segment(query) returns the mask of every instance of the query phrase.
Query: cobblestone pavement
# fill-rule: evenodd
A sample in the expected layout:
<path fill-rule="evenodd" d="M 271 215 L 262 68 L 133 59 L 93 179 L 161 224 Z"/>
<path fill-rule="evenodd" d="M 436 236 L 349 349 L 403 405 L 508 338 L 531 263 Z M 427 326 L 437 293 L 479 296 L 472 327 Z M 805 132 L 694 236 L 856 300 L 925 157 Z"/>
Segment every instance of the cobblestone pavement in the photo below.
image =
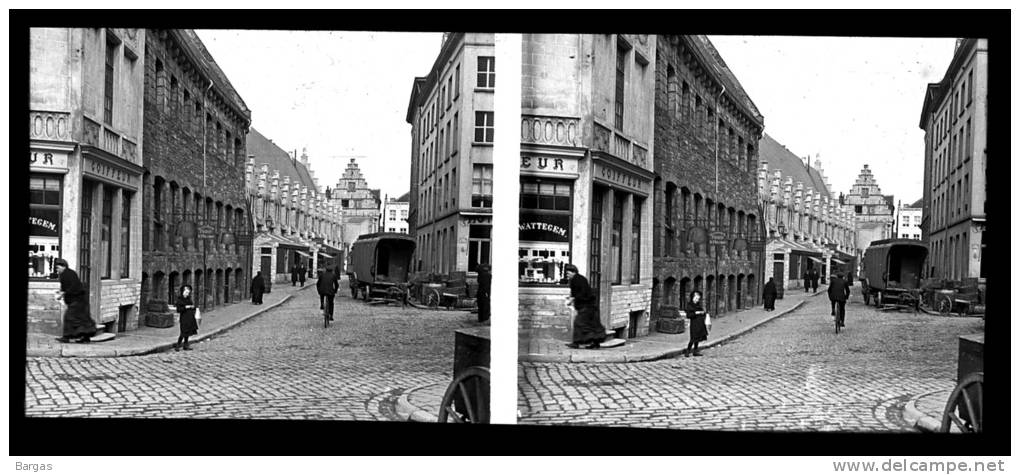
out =
<path fill-rule="evenodd" d="M 312 288 L 298 293 L 289 302 L 215 338 L 193 345 L 194 351 L 170 352 L 134 357 L 90 359 L 64 358 L 28 358 L 26 366 L 26 417 L 108 417 L 385 420 L 396 419 L 393 405 L 402 391 L 427 384 L 447 383 L 452 379 L 454 329 L 476 325 L 474 316 L 468 313 L 368 305 L 344 295 L 337 296 L 335 322 L 324 329 L 316 291 Z"/>
<path fill-rule="evenodd" d="M 808 301 L 803 307 L 728 343 L 704 351 L 704 356 L 625 364 L 527 363 L 519 364 L 519 423 L 594 425 L 720 430 L 777 431 L 913 431 L 901 417 L 904 402 L 921 394 L 954 386 L 959 335 L 983 332 L 981 319 L 940 317 L 923 314 L 884 312 L 863 305 L 858 294 L 847 308 L 846 329 L 835 335 L 828 300 L 823 294 Z"/>

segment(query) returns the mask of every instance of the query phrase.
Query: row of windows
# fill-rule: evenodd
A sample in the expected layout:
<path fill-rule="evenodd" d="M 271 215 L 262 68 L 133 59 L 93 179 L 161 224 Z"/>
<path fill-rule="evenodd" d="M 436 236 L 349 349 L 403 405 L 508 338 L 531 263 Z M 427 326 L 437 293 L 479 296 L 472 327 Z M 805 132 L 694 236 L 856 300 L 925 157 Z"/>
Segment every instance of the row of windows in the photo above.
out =
<path fill-rule="evenodd" d="M 974 91 L 973 69 L 967 72 L 967 78 L 962 81 L 959 87 L 954 90 L 951 101 L 943 111 L 942 117 L 940 117 L 935 125 L 935 146 L 940 145 L 944 140 L 948 138 L 953 124 L 955 124 L 959 117 L 963 115 L 972 103 L 975 94 Z"/>
<path fill-rule="evenodd" d="M 939 239 L 933 240 L 931 244 L 932 248 L 930 256 L 931 264 L 931 277 L 936 277 L 954 279 L 960 279 L 972 276 L 969 264 L 971 253 L 968 233 L 964 232 Z M 977 274 L 981 277 L 985 277 L 985 271 L 984 260 L 985 248 L 984 233 L 982 237 L 980 258 L 982 263 Z"/>
<path fill-rule="evenodd" d="M 455 113 L 452 121 L 447 122 L 445 129 L 440 131 L 437 142 L 428 144 L 421 152 L 421 157 L 419 161 L 419 184 L 424 183 L 440 166 L 458 153 L 460 141 L 460 132 L 459 113 Z M 475 111 L 473 142 L 479 144 L 492 144 L 494 140 L 494 111 Z"/>
<path fill-rule="evenodd" d="M 731 162 L 739 169 L 748 171 L 753 173 L 755 168 L 754 153 L 754 147 L 751 140 L 745 141 L 743 137 L 721 117 L 716 122 L 715 113 L 706 101 L 702 100 L 701 96 L 693 92 L 687 81 L 679 81 L 674 69 L 670 64 L 667 68 L 667 89 L 668 107 L 674 117 L 684 123 L 693 125 L 694 137 L 707 142 L 713 142 L 718 138 L 720 159 Z M 679 96 L 676 89 L 680 86 Z"/>
<path fill-rule="evenodd" d="M 457 239 L 455 226 L 449 227 L 418 236 L 418 260 L 417 271 L 427 270 L 432 272 L 447 273 L 456 270 Z M 479 264 L 491 265 L 491 224 L 474 224 L 469 226 L 468 245 L 468 272 L 477 272 Z"/>
<path fill-rule="evenodd" d="M 202 239 L 202 249 L 208 252 L 217 250 L 220 243 L 225 251 L 230 243 L 222 240 L 221 233 L 232 233 L 244 225 L 244 210 L 194 192 L 186 188 L 181 188 L 175 183 L 168 183 L 161 177 L 156 177 L 152 184 L 153 189 L 151 210 L 152 240 L 144 239 L 145 250 L 160 251 L 198 248 L 199 244 L 194 236 L 182 236 L 180 243 L 176 239 L 179 227 L 184 222 L 193 222 L 197 224 L 202 221 L 212 226 L 217 239 Z M 145 222 L 145 234 L 148 235 L 149 222 Z M 235 253 L 240 251 L 235 246 Z"/>
<path fill-rule="evenodd" d="M 440 86 L 439 96 L 435 102 L 425 107 L 425 112 L 419 116 L 418 130 L 421 144 L 424 144 L 426 140 L 438 126 L 441 132 L 440 119 L 445 115 L 445 111 L 451 108 L 454 102 L 459 99 L 460 91 L 460 63 L 454 67 L 454 73 L 447 77 L 445 85 Z M 490 56 L 478 56 L 477 61 L 477 80 L 476 87 L 482 89 L 495 89 L 495 58 Z M 438 84 L 443 84 L 441 79 Z"/>
<path fill-rule="evenodd" d="M 940 150 L 934 161 L 934 178 L 932 181 L 933 192 L 939 187 L 958 166 L 970 160 L 972 156 L 973 150 L 972 119 L 967 119 L 966 123 L 960 127 L 959 134 L 954 134 L 950 139 L 949 148 Z"/>
<path fill-rule="evenodd" d="M 969 207 L 970 203 L 970 191 L 969 174 L 964 174 L 964 176 L 949 186 L 949 189 L 935 196 L 933 206 L 933 226 L 937 229 L 945 225 L 949 224 L 950 220 L 954 219 L 966 214 L 970 211 Z"/>

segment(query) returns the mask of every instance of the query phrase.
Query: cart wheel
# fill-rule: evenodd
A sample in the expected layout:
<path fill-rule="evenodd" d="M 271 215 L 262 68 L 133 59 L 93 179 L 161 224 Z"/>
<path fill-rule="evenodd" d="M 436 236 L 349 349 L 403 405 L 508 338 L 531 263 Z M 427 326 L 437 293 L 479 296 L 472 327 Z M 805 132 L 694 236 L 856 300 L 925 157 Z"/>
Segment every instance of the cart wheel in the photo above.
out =
<path fill-rule="evenodd" d="M 874 299 L 874 303 L 875 307 L 881 307 L 883 299 L 883 293 L 882 291 L 878 291 L 875 295 L 873 301 Z"/>
<path fill-rule="evenodd" d="M 475 423 L 488 423 L 490 418 L 489 409 L 490 375 L 488 368 L 473 366 L 459 373 L 448 387 L 442 400 L 438 418 L 438 422 Z M 458 399 L 461 403 L 458 409 Z"/>
<path fill-rule="evenodd" d="M 398 302 L 402 301 L 405 294 L 399 287 L 394 286 L 387 289 L 387 298 L 394 301 Z"/>
<path fill-rule="evenodd" d="M 434 289 L 430 289 L 427 293 L 425 297 L 425 302 L 426 306 L 433 309 L 437 309 L 441 301 L 441 296 L 438 290 Z"/>
<path fill-rule="evenodd" d="M 369 284 L 362 288 L 362 299 L 367 302 L 369 300 L 371 292 L 372 292 L 372 288 L 371 284 Z"/>
<path fill-rule="evenodd" d="M 950 396 L 944 413 L 940 432 L 949 433 L 954 425 L 960 432 L 981 432 L 983 425 L 983 372 L 976 372 L 968 375 L 957 384 Z"/>
<path fill-rule="evenodd" d="M 934 309 L 943 316 L 949 316 L 951 313 L 953 305 L 953 301 L 951 297 L 947 295 L 942 294 L 938 294 L 935 298 L 935 302 Z"/>

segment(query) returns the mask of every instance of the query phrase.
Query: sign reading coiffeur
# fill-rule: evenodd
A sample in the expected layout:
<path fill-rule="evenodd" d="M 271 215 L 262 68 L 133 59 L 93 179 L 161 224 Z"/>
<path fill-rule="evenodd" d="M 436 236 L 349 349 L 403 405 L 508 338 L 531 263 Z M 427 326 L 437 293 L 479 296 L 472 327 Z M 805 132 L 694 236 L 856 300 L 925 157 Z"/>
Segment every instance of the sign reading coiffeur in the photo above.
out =
<path fill-rule="evenodd" d="M 43 150 L 31 150 L 29 160 L 31 169 L 35 170 L 39 169 L 44 170 L 67 170 L 68 164 L 68 155 L 65 153 Z"/>

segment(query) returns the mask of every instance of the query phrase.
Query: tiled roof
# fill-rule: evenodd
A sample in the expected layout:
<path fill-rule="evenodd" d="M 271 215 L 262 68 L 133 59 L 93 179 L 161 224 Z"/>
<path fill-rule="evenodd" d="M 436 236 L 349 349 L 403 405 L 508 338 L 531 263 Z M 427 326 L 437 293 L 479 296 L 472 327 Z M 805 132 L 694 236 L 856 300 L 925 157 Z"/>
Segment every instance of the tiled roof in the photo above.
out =
<path fill-rule="evenodd" d="M 407 192 L 395 200 L 397 202 L 409 202 L 410 192 Z"/>
<path fill-rule="evenodd" d="M 817 169 L 807 167 L 804 160 L 793 153 L 766 133 L 759 142 L 759 157 L 761 161 L 767 161 L 770 175 L 777 169 L 781 170 L 784 182 L 786 177 L 792 177 L 795 184 L 799 181 L 808 187 L 817 191 L 827 197 L 831 195 L 820 173 Z"/>
<path fill-rule="evenodd" d="M 923 203 L 923 199 L 924 198 L 920 199 L 910 205 L 909 204 L 909 208 L 921 208 Z"/>
<path fill-rule="evenodd" d="M 315 190 L 315 185 L 307 168 L 299 161 L 293 159 L 289 153 L 275 144 L 252 127 L 246 137 L 247 154 L 254 155 L 255 170 L 260 169 L 262 164 L 268 164 L 271 175 L 273 170 L 279 170 L 281 179 L 289 175 L 292 184 L 298 182 L 310 189 Z"/>
<path fill-rule="evenodd" d="M 216 62 L 194 30 L 188 29 L 171 30 L 178 33 L 186 48 L 191 50 L 200 58 L 194 58 L 203 61 L 202 65 L 212 77 L 212 80 L 217 88 L 222 94 L 226 95 L 225 99 L 233 101 L 235 106 L 242 110 L 244 118 L 250 121 L 251 117 L 251 111 L 229 81 L 225 73 L 221 70 Z"/>
<path fill-rule="evenodd" d="M 691 35 L 686 37 L 691 39 L 690 45 L 701 54 L 710 63 L 704 65 L 712 71 L 715 77 L 719 78 L 725 86 L 727 95 L 731 96 L 739 105 L 747 110 L 759 123 L 763 123 L 763 116 L 757 108 L 733 73 L 728 67 L 719 53 L 714 47 L 706 35 Z"/>

